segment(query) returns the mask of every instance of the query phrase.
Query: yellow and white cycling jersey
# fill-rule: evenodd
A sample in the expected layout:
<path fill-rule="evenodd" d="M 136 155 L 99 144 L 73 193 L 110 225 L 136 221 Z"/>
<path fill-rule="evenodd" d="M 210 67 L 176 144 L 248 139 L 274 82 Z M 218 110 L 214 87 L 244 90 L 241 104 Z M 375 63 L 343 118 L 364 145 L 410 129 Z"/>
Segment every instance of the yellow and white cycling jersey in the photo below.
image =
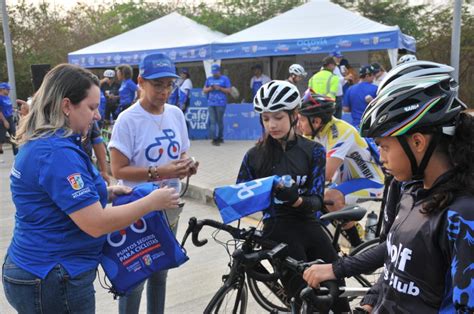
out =
<path fill-rule="evenodd" d="M 368 145 L 365 139 L 361 137 L 356 129 L 348 123 L 342 120 L 333 117 L 331 121 L 325 125 L 316 138 L 326 149 L 326 158 L 337 158 L 343 160 L 343 162 L 332 178 L 326 178 L 326 180 L 330 180 L 337 185 L 350 181 L 353 183 L 350 191 L 346 191 L 345 195 L 355 192 L 357 190 L 365 189 L 365 190 L 374 188 L 374 193 L 367 193 L 367 196 L 374 196 L 380 192 L 384 182 L 384 175 L 382 170 L 371 153 Z M 366 180 L 356 180 L 358 179 L 368 179 Z"/>

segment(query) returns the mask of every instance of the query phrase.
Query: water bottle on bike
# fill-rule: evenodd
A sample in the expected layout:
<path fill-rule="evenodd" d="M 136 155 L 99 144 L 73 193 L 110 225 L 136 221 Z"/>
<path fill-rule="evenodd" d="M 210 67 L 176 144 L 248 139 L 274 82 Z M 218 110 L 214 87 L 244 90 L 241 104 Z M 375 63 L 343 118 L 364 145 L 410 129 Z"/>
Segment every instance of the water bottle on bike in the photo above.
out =
<path fill-rule="evenodd" d="M 367 218 L 365 228 L 365 240 L 368 241 L 369 241 L 375 238 L 376 236 L 376 229 L 378 221 L 378 217 L 376 213 L 373 211 L 367 215 Z"/>

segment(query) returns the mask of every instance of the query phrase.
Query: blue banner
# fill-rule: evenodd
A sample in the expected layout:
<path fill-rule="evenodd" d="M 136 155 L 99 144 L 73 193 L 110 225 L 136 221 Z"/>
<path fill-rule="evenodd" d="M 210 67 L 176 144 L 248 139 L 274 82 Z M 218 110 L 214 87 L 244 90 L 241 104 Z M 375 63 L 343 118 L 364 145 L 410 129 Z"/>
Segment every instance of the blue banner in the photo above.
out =
<path fill-rule="evenodd" d="M 220 212 L 223 222 L 227 224 L 241 218 L 265 209 L 269 207 L 271 203 L 272 190 L 274 185 L 279 183 L 281 178 L 278 176 L 272 176 L 234 185 L 219 187 L 214 190 L 214 200 Z"/>
<path fill-rule="evenodd" d="M 227 104 L 224 116 L 224 140 L 256 140 L 262 135 L 262 129 L 259 114 L 253 110 L 253 104 L 249 103 L 242 103 L 238 104 Z M 188 126 L 189 134 L 190 139 L 209 139 L 209 115 L 207 103 L 207 96 L 203 93 L 201 88 L 193 88 L 190 93 L 190 103 L 185 115 L 185 119 Z"/>
<path fill-rule="evenodd" d="M 260 115 L 253 110 L 253 104 L 249 103 L 242 103 L 238 104 L 231 104 L 227 105 L 224 117 L 224 139 L 229 140 L 257 140 L 262 134 L 262 127 L 260 123 Z"/>
<path fill-rule="evenodd" d="M 211 58 L 211 45 L 199 45 L 201 46 L 181 47 L 168 49 L 148 50 L 140 51 L 120 52 L 91 54 L 68 54 L 68 62 L 85 68 L 97 68 L 114 67 L 121 64 L 138 65 L 146 55 L 154 53 L 165 53 L 169 58 L 175 62 L 189 62 L 205 60 Z"/>
<path fill-rule="evenodd" d="M 292 39 L 276 41 L 264 41 L 237 43 L 224 43 L 212 44 L 212 54 L 214 59 L 249 58 L 271 56 L 313 54 L 328 53 L 335 50 L 348 51 L 356 51 L 379 50 L 395 48 L 404 48 L 410 51 L 415 51 L 416 49 L 414 38 L 403 34 L 399 31 L 390 31 L 390 32 L 335 36 L 331 37 Z"/>
<path fill-rule="evenodd" d="M 209 114 L 207 104 L 207 96 L 203 93 L 201 88 L 193 88 L 190 92 L 190 101 L 189 106 L 185 113 L 185 119 L 188 126 L 189 135 L 190 139 L 207 139 L 209 134 L 208 128 L 209 118 Z"/>

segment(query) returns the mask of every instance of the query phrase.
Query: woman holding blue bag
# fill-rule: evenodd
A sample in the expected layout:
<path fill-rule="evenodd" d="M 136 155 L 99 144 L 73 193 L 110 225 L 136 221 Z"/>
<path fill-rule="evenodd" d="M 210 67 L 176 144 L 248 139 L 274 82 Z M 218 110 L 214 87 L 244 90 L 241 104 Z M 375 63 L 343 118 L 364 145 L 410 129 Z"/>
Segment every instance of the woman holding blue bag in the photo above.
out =
<path fill-rule="evenodd" d="M 19 130 L 17 137 L 20 149 L 11 172 L 11 192 L 16 209 L 14 234 L 2 268 L 2 277 L 6 298 L 18 313 L 95 313 L 94 281 L 106 234 L 126 227 L 144 215 L 160 208 L 177 208 L 179 200 L 174 190 L 169 188 L 162 188 L 135 202 L 120 206 L 105 208 L 106 204 L 118 195 L 131 192 L 129 188 L 115 186 L 107 188 L 104 181 L 81 147 L 81 140 L 93 122 L 101 119 L 98 111 L 100 92 L 98 78 L 88 71 L 69 64 L 61 64 L 48 72 L 41 87 L 33 98 L 31 111 Z"/>
<path fill-rule="evenodd" d="M 247 152 L 243 160 L 237 180 L 240 183 L 274 175 L 290 175 L 295 182 L 289 187 L 278 188 L 275 194 L 276 201 L 264 211 L 263 232 L 269 239 L 289 244 L 289 255 L 297 260 L 310 261 L 321 259 L 325 261 L 333 261 L 337 260 L 337 254 L 331 244 L 330 240 L 316 219 L 315 212 L 322 208 L 324 191 L 325 173 L 325 159 L 326 153 L 324 147 L 317 143 L 306 139 L 296 134 L 295 127 L 297 121 L 296 110 L 302 101 L 295 85 L 285 81 L 275 80 L 265 84 L 258 90 L 254 99 L 254 110 L 261 115 L 261 121 L 265 130 L 264 138 Z M 299 292 L 305 285 L 301 275 L 294 273 L 288 273 L 281 279 L 289 297 L 295 297 L 299 303 Z M 332 308 L 337 313 L 350 311 L 347 301 L 339 299 Z"/>
<path fill-rule="evenodd" d="M 180 179 L 196 173 L 198 164 L 186 155 L 190 143 L 183 113 L 178 107 L 166 103 L 174 86 L 177 76 L 174 63 L 164 54 L 152 54 L 146 56 L 140 65 L 140 73 L 138 77 L 138 82 L 141 88 L 140 99 L 127 110 L 120 115 L 115 123 L 109 147 L 111 152 L 111 166 L 114 177 L 123 181 L 123 184 L 131 187 L 149 181 L 172 186 L 179 190 L 180 186 Z M 147 313 L 164 313 L 165 303 L 167 270 L 156 272 L 147 280 Z M 133 314 L 139 312 L 141 296 L 144 287 L 144 283 L 134 289 L 126 296 L 119 298 L 119 313 Z M 180 210 L 171 209 L 166 211 L 171 229 L 176 233 L 179 218 Z"/>

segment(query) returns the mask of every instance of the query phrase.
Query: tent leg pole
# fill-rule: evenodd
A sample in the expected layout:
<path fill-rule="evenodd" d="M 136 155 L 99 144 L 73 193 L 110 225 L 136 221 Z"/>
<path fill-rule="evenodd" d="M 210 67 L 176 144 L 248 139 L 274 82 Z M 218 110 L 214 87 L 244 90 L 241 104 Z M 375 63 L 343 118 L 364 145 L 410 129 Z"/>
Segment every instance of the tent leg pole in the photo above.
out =
<path fill-rule="evenodd" d="M 270 73 L 272 81 L 273 80 L 275 76 L 274 69 L 274 67 L 273 63 L 274 59 L 273 57 L 269 57 Z"/>

